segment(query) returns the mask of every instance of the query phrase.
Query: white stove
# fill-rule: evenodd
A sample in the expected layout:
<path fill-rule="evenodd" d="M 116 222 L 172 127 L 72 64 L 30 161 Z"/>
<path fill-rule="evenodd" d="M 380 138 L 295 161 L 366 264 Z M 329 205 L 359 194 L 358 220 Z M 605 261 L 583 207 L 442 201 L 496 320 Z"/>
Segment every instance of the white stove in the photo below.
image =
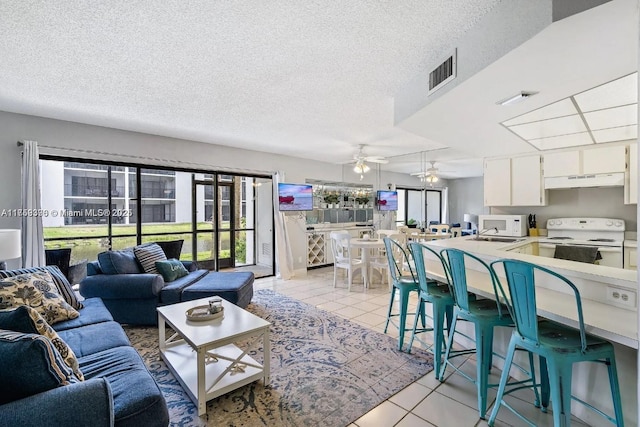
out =
<path fill-rule="evenodd" d="M 557 218 L 547 220 L 548 236 L 539 240 L 539 252 L 540 256 L 554 257 L 556 245 L 567 245 L 585 247 L 597 247 L 601 259 L 596 263 L 603 265 L 619 268 L 623 268 L 623 246 L 625 227 L 625 220 L 605 218 Z"/>

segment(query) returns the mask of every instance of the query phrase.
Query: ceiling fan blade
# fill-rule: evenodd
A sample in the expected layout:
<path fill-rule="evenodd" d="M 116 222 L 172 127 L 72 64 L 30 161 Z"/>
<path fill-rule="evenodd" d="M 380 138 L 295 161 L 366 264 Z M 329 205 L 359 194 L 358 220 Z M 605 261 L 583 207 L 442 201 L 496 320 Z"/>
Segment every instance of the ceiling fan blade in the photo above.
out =
<path fill-rule="evenodd" d="M 385 164 L 389 163 L 389 160 L 386 159 L 381 157 L 365 157 L 364 160 L 365 161 L 373 163 Z"/>

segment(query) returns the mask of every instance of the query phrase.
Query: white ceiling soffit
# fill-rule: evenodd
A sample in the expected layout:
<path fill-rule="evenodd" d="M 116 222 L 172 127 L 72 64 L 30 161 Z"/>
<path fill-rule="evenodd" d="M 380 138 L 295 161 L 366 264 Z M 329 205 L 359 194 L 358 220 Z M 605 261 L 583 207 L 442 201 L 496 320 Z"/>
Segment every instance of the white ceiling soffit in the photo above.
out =
<path fill-rule="evenodd" d="M 393 123 L 393 94 L 425 65 L 436 61 L 440 47 L 460 38 L 498 4 L 501 0 L 400 0 L 389 3 L 369 0 L 310 2 L 276 0 L 265 2 L 214 2 L 205 0 L 160 2 L 145 0 L 133 2 L 29 1 L 0 1 L 0 77 L 0 110 L 263 151 L 337 163 L 352 156 L 359 144 L 367 144 L 367 154 L 388 157 L 398 154 L 445 147 L 443 143 L 396 128 Z"/>
<path fill-rule="evenodd" d="M 402 128 L 445 144 L 472 157 L 497 157 L 536 151 L 535 145 L 541 149 L 550 149 L 594 143 L 586 127 L 577 120 L 579 111 L 567 98 L 574 95 L 590 108 L 601 109 L 605 106 L 620 105 L 618 100 L 601 101 L 603 92 L 609 92 L 608 88 L 597 89 L 600 85 L 634 73 L 638 68 L 638 8 L 635 0 L 615 0 L 554 23 L 524 43 L 431 103 L 400 124 Z M 619 121 L 616 130 L 593 131 L 597 142 L 607 142 L 621 134 L 635 135 L 627 118 L 634 113 L 629 109 Z M 521 91 L 538 92 L 520 103 L 504 106 L 495 103 Z M 565 134 L 557 128 L 559 122 L 565 122 L 572 134 Z M 526 123 L 545 120 L 551 123 L 527 127 Z M 611 91 L 628 95 L 627 89 L 613 87 Z M 585 94 L 581 99 L 576 95 L 593 88 L 596 92 Z M 516 129 L 530 139 L 528 143 L 516 133 Z M 513 132 L 502 125 L 503 121 L 512 126 Z M 545 105 L 548 109 L 538 110 Z M 593 117 L 594 122 L 601 118 Z"/>

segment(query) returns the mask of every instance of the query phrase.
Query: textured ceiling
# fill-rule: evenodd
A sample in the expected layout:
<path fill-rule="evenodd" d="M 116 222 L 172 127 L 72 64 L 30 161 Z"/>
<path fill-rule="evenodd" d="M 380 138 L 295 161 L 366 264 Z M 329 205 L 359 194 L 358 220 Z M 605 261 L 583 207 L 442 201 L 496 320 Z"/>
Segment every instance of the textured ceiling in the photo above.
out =
<path fill-rule="evenodd" d="M 391 160 L 380 169 L 408 173 L 424 170 L 424 160 L 435 160 L 443 178 L 481 176 L 483 156 L 511 155 L 534 149 L 499 125 L 503 121 L 637 70 L 638 12 L 636 0 L 616 0 L 553 24 L 457 85 L 394 127 L 394 97 L 418 76 L 441 61 L 462 40 L 468 40 L 489 22 L 507 23 L 505 34 L 487 34 L 486 39 L 514 38 L 530 17 L 517 7 L 533 7 L 543 14 L 549 1 L 516 6 L 496 0 L 298 1 L 163 1 L 137 0 L 86 1 L 2 0 L 0 8 L 0 110 L 339 163 L 352 159 L 359 144 L 366 144 L 365 155 L 381 155 Z M 540 92 L 530 100 L 509 108 L 497 106 L 496 101 L 524 89 Z M 476 48 L 478 59 L 489 52 Z"/>
<path fill-rule="evenodd" d="M 190 1 L 37 1 L 0 1 L 0 110 L 28 114 L 328 161 L 337 163 L 350 159 L 360 143 L 367 144 L 366 155 L 394 156 L 445 147 L 441 144 L 393 126 L 393 97 L 402 85 L 442 57 L 450 46 L 499 2 L 499 0 L 295 1 L 278 0 L 238 2 L 202 0 Z"/>

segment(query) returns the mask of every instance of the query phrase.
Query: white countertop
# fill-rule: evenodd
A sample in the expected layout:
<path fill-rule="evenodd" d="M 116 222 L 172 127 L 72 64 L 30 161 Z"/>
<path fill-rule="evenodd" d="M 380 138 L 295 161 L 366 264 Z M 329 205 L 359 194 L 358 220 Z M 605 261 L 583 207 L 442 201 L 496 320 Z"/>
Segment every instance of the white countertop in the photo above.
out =
<path fill-rule="evenodd" d="M 522 240 L 514 243 L 494 242 L 475 241 L 473 236 L 464 236 L 457 238 L 440 240 L 436 245 L 434 241 L 428 243 L 433 244 L 441 248 L 455 248 L 463 250 L 479 255 L 484 259 L 493 260 L 506 257 L 523 260 L 556 270 L 562 274 L 585 278 L 626 287 L 634 290 L 638 290 L 635 271 L 599 265 L 582 263 L 566 260 L 509 252 L 510 250 L 535 242 L 545 237 L 523 237 Z"/>
<path fill-rule="evenodd" d="M 624 247 L 629 247 L 636 248 L 637 246 L 637 241 L 635 240 L 625 240 L 624 243 Z"/>
<path fill-rule="evenodd" d="M 488 262 L 502 258 L 518 259 L 530 262 L 552 269 L 572 280 L 580 290 L 583 307 L 586 330 L 591 333 L 632 348 L 638 349 L 638 316 L 636 308 L 621 308 L 606 302 L 606 290 L 609 285 L 631 290 L 637 293 L 636 271 L 615 268 L 512 252 L 508 250 L 538 241 L 539 237 L 528 237 L 518 242 L 513 243 L 474 241 L 471 235 L 457 238 L 432 241 L 426 243 L 435 249 L 454 248 L 470 252 Z M 577 326 L 575 309 L 570 310 L 575 304 L 567 305 L 567 289 L 557 288 L 543 283 L 536 286 L 540 314 L 552 320 L 573 326 Z M 475 280 L 470 280 L 470 290 L 485 296 L 492 296 L 493 292 L 488 275 L 473 272 Z M 427 270 L 436 275 L 442 275 L 441 268 L 438 263 L 432 261 L 427 263 Z"/>

